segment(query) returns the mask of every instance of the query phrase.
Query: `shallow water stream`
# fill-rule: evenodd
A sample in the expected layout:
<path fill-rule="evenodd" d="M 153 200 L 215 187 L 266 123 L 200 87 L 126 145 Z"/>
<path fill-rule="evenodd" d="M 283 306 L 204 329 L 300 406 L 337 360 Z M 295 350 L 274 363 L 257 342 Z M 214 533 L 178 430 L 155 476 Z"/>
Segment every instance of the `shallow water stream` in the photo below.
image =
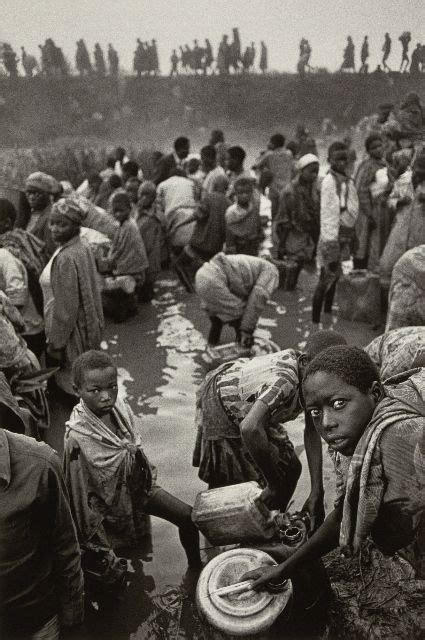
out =
<path fill-rule="evenodd" d="M 146 452 L 158 470 L 158 484 L 192 505 L 197 492 L 205 488 L 191 463 L 194 440 L 195 390 L 205 372 L 200 357 L 205 348 L 208 323 L 196 297 L 186 293 L 172 273 L 158 282 L 154 301 L 148 305 L 140 305 L 139 315 L 122 325 L 108 324 L 103 345 L 115 360 L 119 371 L 120 392 L 126 396 L 140 421 Z M 211 631 L 200 626 L 192 600 L 181 595 L 193 590 L 196 578 L 186 574 L 186 561 L 175 526 L 152 517 L 152 541 L 143 549 L 130 552 L 127 589 L 120 598 L 92 598 L 87 618 L 87 638 L 134 639 L 152 639 L 212 638 Z M 310 302 L 316 275 L 302 272 L 298 288 L 293 292 L 278 291 L 260 319 L 258 330 L 259 335 L 270 338 L 282 347 L 303 348 L 309 334 L 311 309 Z M 300 508 L 308 495 L 310 487 L 303 443 L 303 421 L 301 417 L 288 424 L 288 431 L 303 465 L 303 473 L 295 494 L 292 509 Z M 374 335 L 369 326 L 344 322 L 339 324 L 334 317 L 334 327 L 344 334 L 350 344 L 365 345 Z M 53 413 L 55 424 L 48 440 L 61 452 L 65 415 L 57 406 Z M 332 469 L 324 452 L 325 465 L 324 474 L 327 508 L 331 508 L 334 494 Z M 234 335 L 226 327 L 222 337 L 222 342 L 233 341 Z"/>

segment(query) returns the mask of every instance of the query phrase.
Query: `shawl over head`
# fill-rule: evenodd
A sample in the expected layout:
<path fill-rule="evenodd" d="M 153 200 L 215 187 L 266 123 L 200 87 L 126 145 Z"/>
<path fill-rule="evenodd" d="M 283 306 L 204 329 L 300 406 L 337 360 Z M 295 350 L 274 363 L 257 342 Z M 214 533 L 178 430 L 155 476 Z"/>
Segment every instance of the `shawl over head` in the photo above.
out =
<path fill-rule="evenodd" d="M 86 215 L 79 204 L 76 198 L 72 197 L 67 197 L 59 199 L 52 207 L 52 213 L 56 213 L 81 226 Z"/>
<path fill-rule="evenodd" d="M 343 515 L 340 532 L 340 545 L 348 555 L 358 552 L 362 543 L 370 533 L 379 513 L 385 490 L 382 464 L 376 454 L 380 438 L 385 430 L 398 422 L 425 416 L 425 369 L 410 371 L 411 377 L 407 378 L 408 374 L 398 377 L 403 379 L 401 384 L 385 387 L 385 396 L 377 406 L 371 420 L 359 441 L 350 462 L 348 474 L 343 509 Z M 398 382 L 395 376 L 390 382 Z M 418 466 L 420 453 L 419 451 L 418 456 Z"/>

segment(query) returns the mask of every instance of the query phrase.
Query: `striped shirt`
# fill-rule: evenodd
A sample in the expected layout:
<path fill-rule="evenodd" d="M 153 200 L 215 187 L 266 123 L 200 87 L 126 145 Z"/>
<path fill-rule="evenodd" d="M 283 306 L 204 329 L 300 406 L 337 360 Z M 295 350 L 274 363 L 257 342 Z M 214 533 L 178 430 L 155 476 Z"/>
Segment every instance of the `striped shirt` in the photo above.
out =
<path fill-rule="evenodd" d="M 301 412 L 301 407 L 299 394 L 300 378 L 299 361 L 300 353 L 290 349 L 286 349 L 274 354 L 270 354 L 252 359 L 242 358 L 238 359 L 217 378 L 216 384 L 219 395 L 225 411 L 232 420 L 239 423 L 246 417 L 256 400 L 260 400 L 268 406 L 272 416 L 279 419 L 279 422 L 285 422 L 293 419 Z"/>

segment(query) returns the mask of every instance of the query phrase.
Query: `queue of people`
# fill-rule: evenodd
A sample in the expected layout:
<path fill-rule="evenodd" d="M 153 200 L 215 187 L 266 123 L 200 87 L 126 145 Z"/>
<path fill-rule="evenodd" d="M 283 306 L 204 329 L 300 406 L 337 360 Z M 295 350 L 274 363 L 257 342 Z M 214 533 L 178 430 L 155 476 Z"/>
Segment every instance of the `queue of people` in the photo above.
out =
<path fill-rule="evenodd" d="M 176 525 L 190 570 L 202 568 L 198 531 L 191 518 L 192 507 L 159 486 L 155 466 L 146 456 L 136 419 L 128 403 L 119 396 L 116 364 L 101 347 L 105 315 L 120 323 L 137 314 L 138 304 L 151 302 L 161 268 L 174 268 L 187 290 L 196 294 L 210 321 L 208 344 L 218 346 L 225 323 L 234 329 L 236 343 L 249 352 L 260 315 L 279 284 L 279 271 L 294 262 L 298 276 L 305 267 L 316 263 L 319 275 L 312 301 L 312 331 L 302 351 L 294 346 L 265 356 L 237 358 L 208 373 L 198 388 L 193 464 L 210 489 L 255 480 L 262 488 L 261 499 L 268 508 L 286 511 L 298 483 L 302 467 L 285 425 L 304 413 L 304 440 L 312 486 L 303 508 L 310 514 L 312 536 L 300 549 L 274 567 L 248 574 L 257 589 L 287 579 L 339 544 L 347 554 L 358 553 L 364 541 L 371 538 L 382 553 L 407 556 L 418 578 L 425 578 L 424 512 L 424 372 L 425 343 L 423 294 L 425 153 L 417 144 L 390 132 L 402 130 L 403 122 L 398 125 L 366 136 L 365 152 L 353 179 L 348 172 L 349 152 L 346 142 L 333 141 L 328 148 L 328 172 L 319 180 L 320 162 L 314 140 L 302 126 L 288 145 L 283 134 L 275 134 L 249 171 L 244 148 L 226 143 L 223 132 L 216 130 L 198 155 L 191 153 L 189 138 L 180 136 L 168 155 L 158 155 L 151 181 L 145 179 L 139 165 L 118 148 L 98 175 L 92 175 L 78 188 L 38 171 L 28 176 L 24 187 L 30 211 L 24 216 L 8 200 L 0 199 L 0 419 L 0 484 L 8 500 L 0 512 L 0 615 L 5 637 L 58 638 L 59 627 L 78 625 L 83 621 L 84 575 L 92 554 L 101 554 L 105 567 L 119 571 L 118 548 L 140 543 L 147 515 L 155 515 Z M 321 325 L 322 312 L 330 314 L 343 265 L 350 260 L 356 268 L 379 274 L 388 308 L 385 333 L 362 350 L 348 345 L 342 335 Z M 70 414 L 65 433 L 63 470 L 55 452 L 37 439 L 13 393 L 17 372 L 29 378 L 44 365 L 51 368 L 50 391 L 63 401 Z M 321 438 L 329 445 L 336 472 L 337 502 L 325 521 Z M 273 245 L 270 256 L 263 241 L 271 224 Z"/>

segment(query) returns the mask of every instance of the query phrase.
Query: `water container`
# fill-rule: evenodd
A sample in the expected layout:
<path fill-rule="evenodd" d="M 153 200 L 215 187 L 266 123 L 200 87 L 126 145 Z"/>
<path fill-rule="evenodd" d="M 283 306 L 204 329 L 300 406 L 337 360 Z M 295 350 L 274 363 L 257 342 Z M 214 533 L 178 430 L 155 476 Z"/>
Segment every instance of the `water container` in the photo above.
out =
<path fill-rule="evenodd" d="M 289 617 L 292 601 L 292 585 L 290 579 L 286 582 L 278 593 L 269 593 L 265 591 L 256 592 L 251 590 L 222 596 L 216 592 L 221 588 L 239 582 L 243 574 L 260 566 L 276 564 L 272 557 L 263 551 L 256 549 L 239 548 L 227 551 L 219 555 L 209 562 L 202 572 L 199 579 L 196 592 L 196 601 L 199 612 L 212 626 L 230 636 L 250 636 L 263 632 L 269 628 L 280 615 L 281 620 Z"/>
<path fill-rule="evenodd" d="M 221 545 L 269 540 L 279 532 L 274 517 L 276 513 L 269 510 L 259 498 L 262 490 L 255 481 L 199 492 L 196 498 L 192 514 L 192 520 L 212 545 Z"/>
<path fill-rule="evenodd" d="M 381 320 L 381 303 L 380 282 L 379 275 L 368 271 L 359 269 L 341 277 L 338 282 L 337 287 L 337 300 L 339 307 L 339 317 L 351 321 L 367 322 L 373 325 L 379 324 Z"/>

